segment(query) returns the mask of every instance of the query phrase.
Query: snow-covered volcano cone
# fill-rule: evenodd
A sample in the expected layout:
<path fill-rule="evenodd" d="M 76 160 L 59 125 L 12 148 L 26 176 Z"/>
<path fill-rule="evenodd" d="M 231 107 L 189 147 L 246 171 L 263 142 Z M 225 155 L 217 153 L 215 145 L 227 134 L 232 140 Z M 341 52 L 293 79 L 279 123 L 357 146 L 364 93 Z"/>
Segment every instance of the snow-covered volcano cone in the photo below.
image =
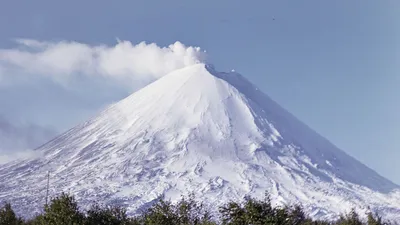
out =
<path fill-rule="evenodd" d="M 212 67 L 202 64 L 197 64 L 170 73 L 108 108 L 92 119 L 72 129 L 36 150 L 42 157 L 15 162 L 0 166 L 0 199 L 12 201 L 19 212 L 25 215 L 34 213 L 33 208 L 42 206 L 46 187 L 46 173 L 50 170 L 50 192 L 53 196 L 63 191 L 75 194 L 79 202 L 86 206 L 95 200 L 108 204 L 117 204 L 127 207 L 131 213 L 147 205 L 163 193 L 172 200 L 180 198 L 181 194 L 195 193 L 200 200 L 213 204 L 220 204 L 230 200 L 239 200 L 248 194 L 261 198 L 267 190 L 275 201 L 282 203 L 301 203 L 314 218 L 332 218 L 352 207 L 370 207 L 390 219 L 400 215 L 400 196 L 396 185 L 376 173 L 342 151 L 302 123 L 237 73 L 217 73 Z"/>

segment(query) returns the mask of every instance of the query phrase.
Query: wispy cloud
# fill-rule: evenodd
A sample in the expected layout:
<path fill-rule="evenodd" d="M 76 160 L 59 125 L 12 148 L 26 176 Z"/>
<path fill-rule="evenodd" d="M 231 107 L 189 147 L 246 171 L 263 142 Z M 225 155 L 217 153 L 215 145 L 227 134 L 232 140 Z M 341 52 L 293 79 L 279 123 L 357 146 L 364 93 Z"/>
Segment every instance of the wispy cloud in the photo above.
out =
<path fill-rule="evenodd" d="M 37 158 L 41 156 L 42 155 L 41 152 L 35 151 L 31 149 L 26 149 L 28 150 L 23 150 L 12 152 L 1 152 L 0 150 L 0 164 L 3 164 L 8 163 L 15 160 Z"/>
<path fill-rule="evenodd" d="M 17 46 L 9 49 L 0 49 L 0 77 L 11 76 L 18 74 L 25 74 L 46 76 L 64 84 L 73 76 L 100 76 L 113 79 L 133 82 L 156 79 L 174 70 L 205 61 L 207 55 L 198 47 L 186 46 L 180 42 L 176 42 L 166 47 L 161 47 L 153 43 L 149 43 L 142 42 L 135 45 L 128 41 L 118 41 L 116 45 L 112 46 L 102 45 L 91 45 L 70 41 L 51 42 L 26 39 L 16 39 Z"/>
<path fill-rule="evenodd" d="M 206 61 L 206 53 L 198 47 L 187 46 L 179 42 L 164 47 L 151 43 L 142 42 L 137 44 L 118 40 L 115 45 L 93 45 L 71 41 L 42 41 L 26 39 L 17 39 L 13 47 L 0 49 L 0 115 L 2 114 L 8 119 L 0 118 L 0 163 L 17 158 L 38 154 L 34 151 L 29 150 L 49 140 L 57 132 L 46 130 L 49 124 L 58 130 L 62 131 L 75 125 L 93 114 L 106 105 L 118 100 L 160 77 L 174 70 L 198 63 Z M 30 122 L 26 126 L 18 124 L 18 120 Z"/>
<path fill-rule="evenodd" d="M 16 159 L 27 157 L 37 156 L 39 152 L 32 150 L 35 148 L 43 144 L 48 141 L 58 133 L 50 128 L 40 126 L 33 124 L 21 123 L 17 125 L 12 123 L 0 115 L 0 163 L 4 163 Z"/>

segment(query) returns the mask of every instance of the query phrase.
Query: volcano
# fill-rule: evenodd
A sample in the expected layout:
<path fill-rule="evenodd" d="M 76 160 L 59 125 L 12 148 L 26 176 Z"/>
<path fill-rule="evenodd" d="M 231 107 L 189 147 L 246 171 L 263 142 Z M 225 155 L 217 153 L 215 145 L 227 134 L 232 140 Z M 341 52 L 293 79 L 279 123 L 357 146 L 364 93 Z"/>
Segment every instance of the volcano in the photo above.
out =
<path fill-rule="evenodd" d="M 72 193 L 83 206 L 88 206 L 96 201 L 106 204 L 125 206 L 131 215 L 148 206 L 161 195 L 173 201 L 186 194 L 194 192 L 197 199 L 211 205 L 220 205 L 230 200 L 242 200 L 244 196 L 263 197 L 266 191 L 270 193 L 273 202 L 277 204 L 301 204 L 310 216 L 317 219 L 333 219 L 354 207 L 363 210 L 368 207 L 389 219 L 400 219 L 400 195 L 399 186 L 386 179 L 333 145 L 280 106 L 242 76 L 234 72 L 227 73 L 217 72 L 211 65 L 198 64 L 173 71 L 106 109 L 91 119 L 71 129 L 37 149 L 38 157 L 18 160 L 0 166 L 0 199 L 13 202 L 17 212 L 23 215 L 32 215 L 44 205 L 48 170 L 50 174 L 50 196 L 59 195 L 62 191 Z"/>

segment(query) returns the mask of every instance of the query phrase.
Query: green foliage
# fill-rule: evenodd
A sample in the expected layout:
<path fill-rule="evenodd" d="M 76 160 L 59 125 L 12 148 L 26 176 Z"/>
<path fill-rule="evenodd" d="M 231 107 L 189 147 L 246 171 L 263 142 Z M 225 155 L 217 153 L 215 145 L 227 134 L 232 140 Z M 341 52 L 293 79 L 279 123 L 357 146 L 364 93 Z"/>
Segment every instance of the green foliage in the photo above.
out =
<path fill-rule="evenodd" d="M 12 208 L 10 203 L 6 203 L 1 209 L 0 207 L 0 225 L 16 225 L 23 224 L 23 222 L 19 217 L 18 219 Z"/>
<path fill-rule="evenodd" d="M 235 202 L 229 202 L 227 205 L 223 206 L 220 208 L 220 212 L 222 217 L 222 224 L 227 224 L 234 225 L 245 224 L 246 220 L 245 215 L 245 211 L 241 205 Z"/>
<path fill-rule="evenodd" d="M 230 202 L 220 208 L 220 211 L 222 219 L 222 223 L 228 225 L 239 225 L 243 224 L 262 225 L 271 225 L 275 224 L 286 225 L 299 225 L 304 224 L 307 222 L 312 222 L 312 219 L 307 218 L 303 210 L 300 206 L 296 206 L 292 208 L 286 207 L 273 207 L 271 203 L 270 197 L 267 193 L 264 200 L 257 200 L 246 196 L 245 201 L 242 205 L 235 202 Z"/>
<path fill-rule="evenodd" d="M 38 224 L 55 225 L 74 225 L 83 224 L 84 219 L 84 215 L 80 212 L 76 201 L 73 196 L 69 196 L 68 194 L 62 193 L 60 196 L 53 199 L 51 199 L 50 205 L 45 206 L 44 214 L 39 218 L 37 222 Z"/>
<path fill-rule="evenodd" d="M 142 219 L 142 224 L 151 225 L 165 224 L 166 225 L 174 225 L 178 224 L 183 225 L 211 225 L 215 224 L 212 219 L 208 211 L 204 209 L 203 204 L 200 204 L 194 200 L 194 196 L 195 195 L 191 194 L 188 199 L 182 197 L 182 199 L 175 205 L 168 201 L 161 200 L 152 207 L 147 210 Z"/>
<path fill-rule="evenodd" d="M 283 207 L 274 207 L 271 203 L 270 195 L 266 194 L 264 200 L 258 200 L 247 196 L 242 203 L 231 201 L 219 208 L 219 218 L 213 218 L 210 213 L 206 210 L 203 204 L 196 201 L 193 194 L 187 198 L 182 197 L 180 201 L 174 204 L 168 201 L 162 199 L 146 210 L 139 217 L 128 217 L 125 209 L 120 207 L 113 207 L 103 206 L 99 204 L 93 204 L 91 208 L 84 212 L 80 211 L 74 197 L 64 193 L 59 196 L 51 200 L 49 205 L 45 205 L 43 213 L 28 221 L 24 221 L 16 216 L 10 204 L 5 204 L 0 210 L 0 225 L 111 225 L 214 225 L 218 224 L 231 225 L 364 225 L 385 225 L 390 223 L 385 223 L 379 215 L 370 213 L 367 214 L 367 220 L 362 221 L 354 209 L 339 218 L 337 222 L 318 221 L 314 221 L 305 214 L 301 206 L 297 205 L 291 207 L 287 206 Z"/>
<path fill-rule="evenodd" d="M 377 214 L 373 215 L 370 211 L 367 215 L 367 225 L 381 225 L 388 224 L 383 222 L 381 217 Z"/>
<path fill-rule="evenodd" d="M 172 204 L 167 201 L 161 200 L 148 210 L 144 216 L 143 221 L 143 223 L 149 225 L 160 224 L 171 225 L 175 224 L 178 220 L 178 215 L 175 215 L 174 212 Z"/>
<path fill-rule="evenodd" d="M 356 213 L 355 209 L 352 209 L 349 213 L 345 215 L 340 217 L 339 222 L 338 220 L 337 225 L 363 225 L 363 224 L 360 219 L 358 214 Z"/>
<path fill-rule="evenodd" d="M 130 222 L 134 222 L 127 216 L 125 209 L 118 207 L 109 207 L 101 206 L 98 204 L 94 204 L 91 208 L 91 209 L 87 211 L 87 215 L 85 221 L 85 225 L 126 225 L 133 224 Z"/>

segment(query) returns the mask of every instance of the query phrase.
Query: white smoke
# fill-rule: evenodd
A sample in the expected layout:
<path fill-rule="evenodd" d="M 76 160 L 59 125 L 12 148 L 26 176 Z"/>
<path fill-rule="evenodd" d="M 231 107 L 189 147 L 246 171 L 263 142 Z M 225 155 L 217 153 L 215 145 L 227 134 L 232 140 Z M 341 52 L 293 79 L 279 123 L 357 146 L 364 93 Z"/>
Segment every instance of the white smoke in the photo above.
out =
<path fill-rule="evenodd" d="M 102 45 L 92 45 L 69 41 L 54 42 L 25 39 L 17 39 L 16 46 L 6 49 L 0 49 L 0 93 L 8 93 L 0 97 L 0 105 L 8 107 L 0 107 L 0 112 L 12 117 L 12 109 L 23 109 L 22 118 L 27 117 L 36 112 L 46 112 L 42 115 L 53 115 L 53 122 L 63 118 L 73 121 L 70 126 L 77 122 L 85 110 L 93 113 L 104 104 L 110 103 L 113 95 L 118 96 L 119 89 L 125 89 L 129 93 L 142 87 L 154 80 L 174 70 L 205 61 L 206 54 L 198 47 L 193 47 L 177 42 L 166 47 L 161 47 L 153 43 L 149 44 L 142 42 L 135 45 L 128 41 L 118 41 L 114 46 Z M 41 130 L 30 127 L 23 129 L 18 129 L 0 117 L 0 164 L 16 159 L 37 156 L 37 152 L 28 149 L 34 148 L 48 140 L 49 136 L 40 136 Z M 63 92 L 54 92 L 53 83 L 42 82 L 42 78 L 49 79 L 65 87 L 72 94 L 68 95 Z M 43 96 L 53 96 L 44 102 L 40 100 Z M 71 118 L 74 110 L 78 112 L 77 119 Z M 114 85 L 105 85 L 105 83 L 114 83 Z M 29 104 L 25 100 L 29 97 Z M 78 99 L 86 103 L 79 103 Z M 41 91 L 31 91 L 36 89 Z M 28 88 L 32 86 L 36 88 Z"/>
<path fill-rule="evenodd" d="M 11 152 L 4 152 L 0 150 L 0 164 L 4 164 L 15 160 L 24 159 L 40 158 L 42 155 L 42 153 L 38 151 L 35 151 L 31 149 L 26 149 L 28 150 L 22 150 Z"/>
<path fill-rule="evenodd" d="M 143 42 L 136 44 L 126 41 L 117 41 L 115 45 L 94 45 L 70 41 L 42 41 L 26 39 L 17 39 L 14 46 L 7 48 L 0 48 L 0 113 L 9 117 L 12 123 L 20 119 L 45 126 L 49 124 L 60 129 L 66 129 L 85 119 L 96 112 L 104 106 L 120 99 L 164 75 L 172 71 L 204 61 L 207 55 L 198 47 L 185 46 L 180 41 L 165 47 Z M 10 128 L 12 124 L 5 126 L 0 117 L 0 164 L 18 158 L 31 156 L 37 154 L 30 149 L 49 140 L 36 136 L 40 133 L 36 130 L 8 130 L 2 133 L 3 128 Z"/>
<path fill-rule="evenodd" d="M 67 81 L 74 76 L 100 76 L 115 79 L 132 80 L 130 81 L 154 80 L 174 70 L 205 61 L 207 55 L 198 47 L 186 46 L 180 42 L 176 42 L 166 47 L 161 47 L 153 43 L 148 44 L 144 42 L 135 45 L 128 41 L 118 41 L 116 45 L 112 46 L 102 45 L 91 45 L 69 41 L 51 42 L 26 39 L 16 39 L 17 46 L 9 49 L 0 49 L 0 77 L 12 76 L 16 74 L 47 76 L 57 81 L 63 82 Z"/>

